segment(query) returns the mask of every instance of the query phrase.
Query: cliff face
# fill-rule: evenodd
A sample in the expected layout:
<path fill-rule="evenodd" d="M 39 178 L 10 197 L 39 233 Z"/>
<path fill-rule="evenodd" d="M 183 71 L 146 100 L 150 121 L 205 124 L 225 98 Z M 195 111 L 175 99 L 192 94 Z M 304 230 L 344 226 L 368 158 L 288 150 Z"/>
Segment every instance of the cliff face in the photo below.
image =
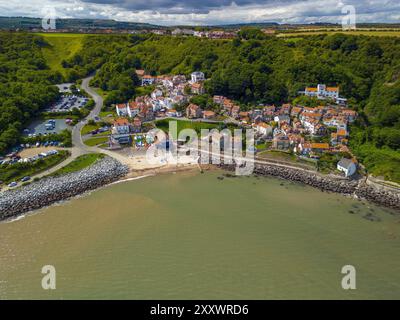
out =
<path fill-rule="evenodd" d="M 0 196 L 0 220 L 2 220 L 58 202 L 97 188 L 117 180 L 123 176 L 128 172 L 128 168 L 113 158 L 106 157 L 90 167 L 83 170 L 55 178 L 49 177 L 21 188 L 4 192 Z"/>

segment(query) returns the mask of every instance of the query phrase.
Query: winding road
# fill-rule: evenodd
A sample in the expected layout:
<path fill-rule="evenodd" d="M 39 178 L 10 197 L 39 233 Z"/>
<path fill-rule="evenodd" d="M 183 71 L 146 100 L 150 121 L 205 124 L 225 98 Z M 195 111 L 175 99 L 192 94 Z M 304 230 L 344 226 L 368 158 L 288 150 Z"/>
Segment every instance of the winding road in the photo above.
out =
<path fill-rule="evenodd" d="M 31 177 L 32 179 L 37 178 L 41 178 L 48 175 L 53 173 L 70 163 L 80 156 L 86 154 L 95 152 L 99 153 L 100 152 L 108 155 L 115 158 L 121 162 L 126 163 L 126 159 L 122 156 L 116 153 L 106 150 L 101 149 L 96 147 L 91 147 L 84 144 L 81 135 L 81 131 L 83 127 L 87 124 L 88 120 L 94 119 L 96 117 L 100 114 L 103 104 L 103 99 L 94 89 L 89 86 L 90 81 L 95 76 L 90 76 L 82 80 L 81 88 L 87 92 L 95 102 L 95 106 L 88 116 L 73 127 L 72 132 L 72 141 L 73 147 L 66 149 L 71 152 L 71 156 L 64 161 L 55 166 L 50 168 L 35 175 Z"/>

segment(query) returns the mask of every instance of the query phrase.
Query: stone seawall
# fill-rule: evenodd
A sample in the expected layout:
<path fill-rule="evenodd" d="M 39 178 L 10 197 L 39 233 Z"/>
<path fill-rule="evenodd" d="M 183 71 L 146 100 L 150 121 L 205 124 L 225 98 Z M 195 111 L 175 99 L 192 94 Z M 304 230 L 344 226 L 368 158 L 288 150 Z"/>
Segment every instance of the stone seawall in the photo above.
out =
<path fill-rule="evenodd" d="M 345 195 L 351 195 L 359 197 L 375 203 L 384 206 L 400 210 L 400 193 L 380 190 L 368 185 L 363 181 L 336 179 L 330 176 L 325 176 L 305 170 L 290 168 L 269 164 L 259 164 L 255 164 L 254 173 L 260 175 L 266 175 L 306 184 L 324 191 L 339 193 Z M 231 165 L 220 165 L 221 168 L 231 171 L 235 171 L 235 166 Z"/>
<path fill-rule="evenodd" d="M 110 157 L 105 157 L 88 168 L 58 177 L 53 177 L 45 178 L 37 182 L 34 182 L 27 186 L 19 188 L 14 190 L 10 190 L 0 193 L 0 221 L 32 210 L 47 206 L 59 201 L 65 200 L 91 190 L 95 189 L 119 179 L 128 173 L 128 168 L 116 160 Z"/>

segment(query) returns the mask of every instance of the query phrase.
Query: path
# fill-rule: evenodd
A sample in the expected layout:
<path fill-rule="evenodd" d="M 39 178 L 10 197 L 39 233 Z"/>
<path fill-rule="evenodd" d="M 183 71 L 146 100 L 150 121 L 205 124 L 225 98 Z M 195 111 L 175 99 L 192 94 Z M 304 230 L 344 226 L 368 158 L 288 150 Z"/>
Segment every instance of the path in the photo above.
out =
<path fill-rule="evenodd" d="M 73 147 L 64 149 L 71 152 L 71 156 L 57 165 L 50 168 L 37 174 L 32 176 L 31 179 L 40 178 L 51 174 L 64 167 L 73 161 L 80 156 L 88 153 L 97 152 L 101 152 L 106 154 L 112 156 L 118 160 L 121 160 L 119 156 L 109 152 L 107 152 L 95 147 L 90 147 L 85 145 L 82 140 L 81 134 L 81 130 L 88 120 L 93 119 L 99 115 L 101 111 L 103 104 L 103 98 L 93 89 L 88 85 L 93 77 L 93 75 L 82 80 L 82 84 L 81 86 L 91 97 L 95 102 L 95 106 L 88 116 L 73 127 L 72 132 L 72 141 Z M 4 187 L 2 191 L 9 189 L 8 187 Z"/>

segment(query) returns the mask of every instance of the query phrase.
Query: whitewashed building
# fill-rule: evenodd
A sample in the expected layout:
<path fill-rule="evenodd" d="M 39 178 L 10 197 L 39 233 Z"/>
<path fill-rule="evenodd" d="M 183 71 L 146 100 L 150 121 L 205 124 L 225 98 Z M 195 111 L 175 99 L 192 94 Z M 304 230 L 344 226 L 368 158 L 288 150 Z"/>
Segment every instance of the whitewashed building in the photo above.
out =
<path fill-rule="evenodd" d="M 346 177 L 349 177 L 356 173 L 357 168 L 356 165 L 352 159 L 342 158 L 338 163 L 337 165 L 337 169 L 345 174 Z"/>
<path fill-rule="evenodd" d="M 199 71 L 198 71 L 191 73 L 191 82 L 194 83 L 200 82 L 205 80 L 205 76 L 203 72 Z"/>

